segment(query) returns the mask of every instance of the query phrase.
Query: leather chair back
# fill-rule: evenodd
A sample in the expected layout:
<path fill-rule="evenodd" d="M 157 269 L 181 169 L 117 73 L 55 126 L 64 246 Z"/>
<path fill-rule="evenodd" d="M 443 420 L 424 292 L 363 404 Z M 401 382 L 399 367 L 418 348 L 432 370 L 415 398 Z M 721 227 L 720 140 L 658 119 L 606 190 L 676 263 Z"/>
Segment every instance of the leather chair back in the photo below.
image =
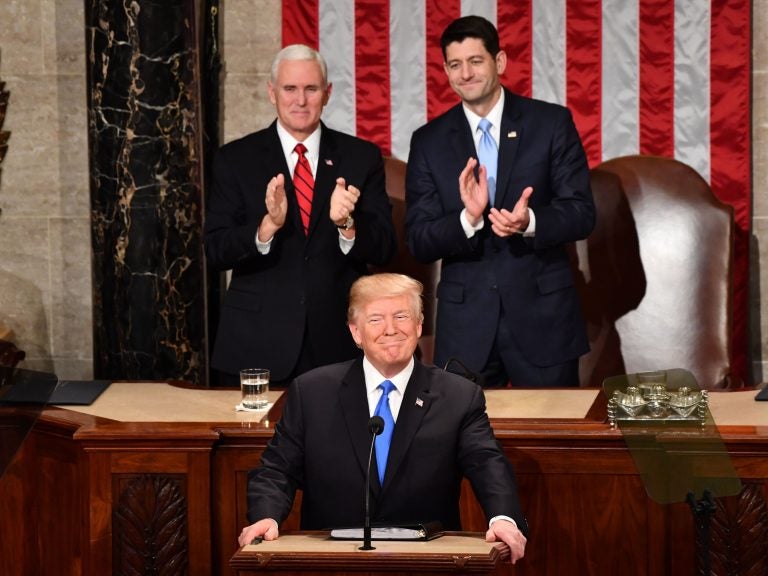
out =
<path fill-rule="evenodd" d="M 588 327 L 591 351 L 581 359 L 580 374 L 582 385 L 601 385 L 604 378 L 619 374 L 679 368 L 691 371 L 703 389 L 736 387 L 731 380 L 732 269 L 734 228 L 732 208 L 716 200 L 705 180 L 689 166 L 673 159 L 645 156 L 628 156 L 607 161 L 592 170 L 592 185 L 597 211 L 596 228 L 587 240 L 576 244 L 575 249 L 581 295 Z"/>

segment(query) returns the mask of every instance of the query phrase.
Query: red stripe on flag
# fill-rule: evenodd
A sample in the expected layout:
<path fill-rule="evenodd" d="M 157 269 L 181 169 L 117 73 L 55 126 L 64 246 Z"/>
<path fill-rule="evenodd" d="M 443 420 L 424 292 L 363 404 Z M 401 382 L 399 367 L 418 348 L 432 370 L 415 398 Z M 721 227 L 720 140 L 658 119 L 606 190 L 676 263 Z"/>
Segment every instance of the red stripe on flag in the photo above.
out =
<path fill-rule="evenodd" d="M 317 50 L 319 45 L 319 0 L 303 0 L 299 2 L 282 2 L 282 47 L 299 43 L 306 44 Z"/>
<path fill-rule="evenodd" d="M 580 134 L 591 166 L 599 164 L 601 160 L 601 77 L 601 49 L 602 17 L 600 0 L 583 0 L 579 2 L 567 2 L 566 17 L 566 94 L 567 104 L 573 115 L 576 126 Z"/>
<path fill-rule="evenodd" d="M 640 153 L 660 156 L 675 157 L 674 134 L 674 3 L 664 0 L 645 0 L 640 2 L 639 19 L 639 79 L 640 83 L 639 106 L 639 119 L 640 123 L 639 140 Z"/>
<path fill-rule="evenodd" d="M 734 295 L 732 356 L 734 373 L 751 383 L 751 368 L 748 364 L 749 352 L 749 246 L 751 226 L 751 144 L 750 140 L 751 44 L 751 8 L 749 0 L 712 0 L 711 6 L 710 89 L 710 152 L 711 187 L 718 198 L 734 207 L 736 225 L 734 275 Z"/>
<path fill-rule="evenodd" d="M 426 0 L 426 73 L 425 84 L 427 88 L 427 119 L 430 120 L 441 114 L 458 102 L 458 97 L 451 88 L 444 70 L 444 60 L 440 44 L 440 38 L 444 29 L 455 19 L 461 16 L 461 0 Z"/>
<path fill-rule="evenodd" d="M 391 155 L 391 123 L 389 59 L 390 50 L 389 37 L 389 6 L 388 2 L 358 0 L 355 4 L 355 66 L 356 130 L 357 136 L 374 142 L 380 146 L 384 155 Z"/>
<path fill-rule="evenodd" d="M 530 97 L 532 93 L 532 7 L 531 0 L 510 2 L 509 1 L 499 0 L 497 6 L 497 28 L 499 32 L 501 48 L 506 51 L 508 63 L 506 70 L 502 78 L 502 83 L 515 93 Z"/>

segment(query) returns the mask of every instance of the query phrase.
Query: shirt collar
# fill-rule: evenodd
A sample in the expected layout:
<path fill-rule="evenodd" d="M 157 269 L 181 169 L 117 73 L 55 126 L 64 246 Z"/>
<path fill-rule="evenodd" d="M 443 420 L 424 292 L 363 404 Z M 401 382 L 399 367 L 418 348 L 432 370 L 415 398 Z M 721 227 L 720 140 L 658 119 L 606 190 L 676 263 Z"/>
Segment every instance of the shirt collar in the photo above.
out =
<path fill-rule="evenodd" d="M 277 131 L 285 157 L 290 158 L 294 151 L 295 145 L 301 141 L 295 139 L 281 124 L 278 118 L 277 124 Z M 321 134 L 321 125 L 318 125 L 315 131 L 302 142 L 308 150 L 305 154 L 309 159 L 315 159 L 319 157 L 319 149 Z"/>
<path fill-rule="evenodd" d="M 385 380 L 390 380 L 394 385 L 397 391 L 402 395 L 404 395 L 406 387 L 414 369 L 415 362 L 412 356 L 410 361 L 406 367 L 400 372 L 394 376 L 389 378 L 384 377 L 370 362 L 365 356 L 363 359 L 363 367 L 366 385 L 366 390 L 369 395 L 374 390 Z"/>
<path fill-rule="evenodd" d="M 500 87 L 500 96 L 497 102 L 485 117 L 490 121 L 493 127 L 492 130 L 496 132 L 497 134 L 500 133 L 500 125 L 505 99 L 505 93 L 504 89 Z M 472 135 L 475 135 L 478 128 L 479 121 L 483 118 L 476 114 L 464 104 L 463 106 L 463 110 L 469 123 Z"/>

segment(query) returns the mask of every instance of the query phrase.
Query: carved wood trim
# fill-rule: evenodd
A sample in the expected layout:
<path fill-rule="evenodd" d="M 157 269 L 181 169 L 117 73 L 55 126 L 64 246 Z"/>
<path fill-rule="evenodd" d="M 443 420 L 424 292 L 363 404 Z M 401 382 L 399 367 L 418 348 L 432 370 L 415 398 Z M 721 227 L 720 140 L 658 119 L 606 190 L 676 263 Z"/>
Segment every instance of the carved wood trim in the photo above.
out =
<path fill-rule="evenodd" d="M 139 475 L 117 475 L 114 480 L 114 500 L 117 504 L 113 507 L 113 575 L 143 575 L 147 576 L 161 574 L 165 576 L 186 575 L 188 571 L 189 544 L 188 539 L 188 506 L 185 476 L 176 475 L 143 474 Z"/>
<path fill-rule="evenodd" d="M 707 553 L 706 547 L 701 540 L 701 531 L 697 525 L 696 538 L 696 574 L 703 576 L 768 576 L 768 514 L 763 483 L 744 483 L 741 492 L 736 496 L 715 499 L 716 508 L 711 520 L 709 555 L 710 571 L 706 571 Z"/>

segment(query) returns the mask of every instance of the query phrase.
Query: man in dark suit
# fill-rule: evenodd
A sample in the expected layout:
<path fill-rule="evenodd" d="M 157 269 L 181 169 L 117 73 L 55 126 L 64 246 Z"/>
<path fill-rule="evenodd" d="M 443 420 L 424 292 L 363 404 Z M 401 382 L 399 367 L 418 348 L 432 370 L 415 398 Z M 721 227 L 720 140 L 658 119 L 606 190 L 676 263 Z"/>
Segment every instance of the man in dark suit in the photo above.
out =
<path fill-rule="evenodd" d="M 318 52 L 304 45 L 293 45 L 280 50 L 273 63 L 267 94 L 277 110 L 277 120 L 265 129 L 223 146 L 216 155 L 213 166 L 213 189 L 208 201 L 205 228 L 205 245 L 208 264 L 217 270 L 232 270 L 231 282 L 225 295 L 212 360 L 225 385 L 239 386 L 238 371 L 248 367 L 270 368 L 273 384 L 288 383 L 294 376 L 319 365 L 349 359 L 359 355 L 345 324 L 347 294 L 353 281 L 367 272 L 367 265 L 385 265 L 395 252 L 396 240 L 386 188 L 382 154 L 376 145 L 327 128 L 319 118 L 331 94 L 325 61 Z"/>
<path fill-rule="evenodd" d="M 394 423 L 388 455 L 376 445 L 376 457 L 371 474 L 372 524 L 398 525 L 439 520 L 445 529 L 461 530 L 458 504 L 462 477 L 467 477 L 490 523 L 485 539 L 507 543 L 513 562 L 523 556 L 528 526 L 519 506 L 514 473 L 493 434 L 486 412 L 482 388 L 462 377 L 416 361 L 413 355 L 423 327 L 422 284 L 406 275 L 383 273 L 364 277 L 355 282 L 350 293 L 349 328 L 356 343 L 363 348 L 364 358 L 319 368 L 297 378 L 290 387 L 281 418 L 257 468 L 249 474 L 248 493 L 249 519 L 255 523 L 245 528 L 238 539 L 243 546 L 259 535 L 270 541 L 278 536 L 278 526 L 290 513 L 296 489 L 302 489 L 301 527 L 306 530 L 363 525 L 366 472 L 371 436 L 366 423 L 386 400 L 381 385 L 386 381 L 395 386 L 387 396 Z"/>
<path fill-rule="evenodd" d="M 503 88 L 499 80 L 507 61 L 494 26 L 482 17 L 466 16 L 447 26 L 441 39 L 447 77 L 462 102 L 413 133 L 406 175 L 406 234 L 410 250 L 416 258 L 427 263 L 442 259 L 436 326 L 435 361 L 441 366 L 456 358 L 471 371 L 482 374 L 487 385 L 569 386 L 578 384 L 578 357 L 588 350 L 586 332 L 565 244 L 584 238 L 593 230 L 595 215 L 586 156 L 569 111 L 563 107 L 519 96 Z"/>

